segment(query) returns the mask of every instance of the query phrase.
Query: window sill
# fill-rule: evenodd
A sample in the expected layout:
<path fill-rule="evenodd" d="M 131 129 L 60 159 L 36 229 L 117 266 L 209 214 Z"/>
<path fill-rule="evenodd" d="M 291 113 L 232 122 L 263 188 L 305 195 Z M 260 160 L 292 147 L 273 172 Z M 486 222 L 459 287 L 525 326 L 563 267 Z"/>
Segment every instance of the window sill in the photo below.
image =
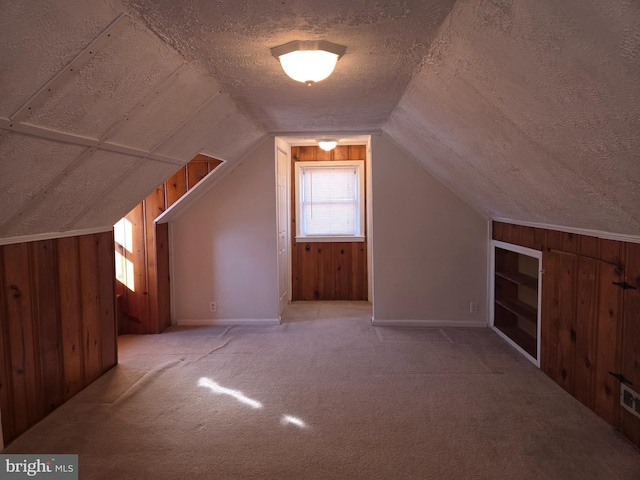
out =
<path fill-rule="evenodd" d="M 365 242 L 365 236 L 296 236 L 295 238 L 296 242 L 300 243 L 309 242 L 335 242 L 333 243 L 342 242 Z"/>

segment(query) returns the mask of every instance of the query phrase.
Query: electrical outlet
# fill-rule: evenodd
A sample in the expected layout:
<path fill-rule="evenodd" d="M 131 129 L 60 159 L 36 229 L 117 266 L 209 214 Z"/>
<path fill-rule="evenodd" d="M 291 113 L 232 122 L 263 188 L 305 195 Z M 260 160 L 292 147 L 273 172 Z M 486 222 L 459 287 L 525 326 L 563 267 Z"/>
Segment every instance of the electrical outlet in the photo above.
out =
<path fill-rule="evenodd" d="M 476 302 L 470 302 L 469 305 L 469 313 L 472 314 L 477 314 L 478 312 L 478 303 Z"/>
<path fill-rule="evenodd" d="M 620 400 L 621 406 L 635 416 L 640 417 L 640 394 L 639 394 L 626 385 L 621 383 Z"/>
<path fill-rule="evenodd" d="M 631 409 L 633 409 L 635 399 L 633 395 L 630 391 L 624 391 L 623 389 L 622 400 L 622 405 L 625 405 Z"/>
<path fill-rule="evenodd" d="M 210 302 L 210 312 L 216 312 L 217 308 L 216 302 Z"/>

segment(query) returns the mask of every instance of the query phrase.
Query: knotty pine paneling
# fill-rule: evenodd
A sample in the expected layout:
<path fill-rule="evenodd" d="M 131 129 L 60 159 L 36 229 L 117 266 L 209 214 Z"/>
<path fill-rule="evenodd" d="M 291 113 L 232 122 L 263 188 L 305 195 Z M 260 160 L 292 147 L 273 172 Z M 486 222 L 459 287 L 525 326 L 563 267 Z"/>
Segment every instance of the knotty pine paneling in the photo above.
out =
<path fill-rule="evenodd" d="M 517 230 L 517 239 L 519 244 L 528 248 L 534 248 L 535 244 L 535 229 L 532 227 L 522 227 Z"/>
<path fill-rule="evenodd" d="M 213 158 L 199 154 L 170 178 L 127 214 L 125 218 L 131 222 L 133 227 L 133 249 L 129 253 L 122 245 L 116 244 L 116 250 L 134 265 L 135 287 L 133 292 L 118 281 L 116 286 L 119 304 L 118 334 L 143 334 L 158 333 L 170 326 L 170 295 L 168 226 L 154 223 L 159 216 L 222 162 Z"/>
<path fill-rule="evenodd" d="M 585 236 L 581 236 L 580 243 L 580 253 L 582 256 L 589 257 L 595 259 L 599 259 L 600 245 L 600 241 L 597 237 Z"/>
<path fill-rule="evenodd" d="M 9 366 L 9 374 L 6 387 L 11 390 L 10 408 L 7 414 L 14 417 L 14 431 L 6 432 L 3 423 L 3 438 L 10 440 L 27 429 L 46 414 L 39 406 L 42 391 L 40 387 L 41 377 L 37 360 L 37 340 L 34 330 L 34 324 L 37 320 L 33 311 L 34 279 L 31 244 L 17 244 L 5 246 L 2 250 L 4 260 L 3 269 L 5 289 L 3 293 L 5 300 L 4 322 L 2 322 L 5 347 L 5 361 Z M 1 412 L 4 421 L 5 412 Z"/>
<path fill-rule="evenodd" d="M 130 222 L 132 230 L 132 247 L 130 251 L 116 242 L 116 249 L 126 260 L 132 263 L 134 279 L 134 289 L 130 290 L 127 286 L 117 281 L 117 290 L 124 313 L 124 319 L 119 321 L 119 333 L 139 334 L 148 333 L 147 325 L 149 317 L 148 278 L 147 270 L 148 248 L 145 214 L 146 206 L 144 201 L 133 208 L 124 218 Z"/>
<path fill-rule="evenodd" d="M 292 270 L 292 301 L 325 300 L 368 300 L 367 242 L 296 242 L 295 237 L 296 226 L 295 173 L 295 161 L 304 161 L 366 160 L 366 145 L 352 145 L 350 146 L 338 146 L 330 152 L 326 152 L 316 146 L 304 146 L 292 147 L 291 156 L 292 163 L 291 194 Z M 367 207 L 365 202 L 365 213 Z"/>
<path fill-rule="evenodd" d="M 0 374 L 0 406 L 4 441 L 9 442 L 22 433 L 117 363 L 115 322 L 114 245 L 112 232 L 76 237 L 0 246 L 0 356 L 2 363 Z"/>
<path fill-rule="evenodd" d="M 161 185 L 143 201 L 145 226 L 146 277 L 147 287 L 147 300 L 148 330 L 152 332 L 159 332 L 170 325 L 162 326 L 159 320 L 160 316 L 158 286 L 158 271 L 157 273 L 158 254 L 156 245 L 157 239 L 155 232 L 155 220 L 159 215 L 165 211 L 164 192 L 164 185 Z"/>
<path fill-rule="evenodd" d="M 134 290 L 130 290 L 126 285 L 116 281 L 116 287 L 119 298 L 118 334 L 138 334 L 159 333 L 161 330 L 157 320 L 159 314 L 158 310 L 157 279 L 156 267 L 157 263 L 154 231 L 155 227 L 154 221 L 167 207 L 167 197 L 166 192 L 171 191 L 169 185 L 173 177 L 152 192 L 146 199 L 131 210 L 124 218 L 131 222 L 133 233 L 133 244 L 130 252 L 121 245 L 116 242 L 116 250 L 133 264 L 134 276 Z M 185 176 L 184 166 L 180 171 Z"/>
<path fill-rule="evenodd" d="M 557 273 L 559 268 L 558 263 L 559 254 L 552 252 L 544 252 L 542 260 L 545 273 L 542 282 L 541 305 L 541 322 L 540 355 L 540 367 L 543 372 L 555 381 L 559 374 L 557 367 L 558 363 L 557 359 L 559 348 L 558 340 L 559 336 L 559 309 L 558 286 L 560 275 Z"/>
<path fill-rule="evenodd" d="M 82 260 L 80 267 L 80 285 L 83 341 L 84 355 L 84 383 L 89 384 L 101 375 L 101 363 L 100 336 L 101 332 L 100 317 L 100 294 L 99 279 L 95 274 L 98 270 L 98 257 L 96 240 L 91 236 L 84 236 L 79 238 L 79 253 Z"/>
<path fill-rule="evenodd" d="M 57 275 L 52 274 L 56 269 L 55 240 L 45 240 L 33 244 L 33 260 L 35 303 L 35 316 L 38 320 L 35 333 L 38 340 L 41 359 L 40 364 L 42 383 L 42 397 L 44 412 L 48 413 L 63 403 L 63 391 L 62 384 L 59 380 L 62 376 L 62 366 L 60 332 L 61 327 Z"/>
<path fill-rule="evenodd" d="M 97 301 L 99 310 L 101 363 L 103 373 L 106 365 L 117 365 L 117 326 L 114 320 L 116 315 L 115 310 L 115 291 L 113 278 L 115 278 L 114 245 L 113 234 L 95 238 L 97 258 L 97 271 L 101 273 L 98 277 L 99 296 Z"/>
<path fill-rule="evenodd" d="M 186 166 L 187 174 L 187 191 L 192 188 L 209 173 L 208 162 L 204 162 L 192 161 Z"/>
<path fill-rule="evenodd" d="M 495 220 L 492 224 L 492 231 L 493 239 L 504 242 L 508 243 L 517 244 L 512 237 L 512 232 L 513 226 L 510 224 L 502 222 L 495 222 Z"/>
<path fill-rule="evenodd" d="M 186 167 L 183 167 L 177 172 L 166 182 L 167 207 L 172 205 L 182 196 L 186 193 L 187 189 L 187 182 L 186 175 L 187 177 Z"/>
<path fill-rule="evenodd" d="M 575 303 L 576 299 L 576 288 L 577 256 L 570 254 L 560 253 L 553 251 L 543 253 L 543 265 L 546 273 L 543 279 L 543 289 L 541 337 L 541 369 L 568 392 L 574 394 L 574 349 L 576 321 Z"/>
<path fill-rule="evenodd" d="M 589 408 L 594 409 L 594 366 L 597 362 L 596 355 L 596 329 L 598 318 L 598 286 L 599 262 L 591 258 L 582 256 L 578 258 L 576 312 L 575 355 L 574 373 L 575 383 L 574 396 Z"/>
<path fill-rule="evenodd" d="M 77 236 L 58 239 L 58 280 L 60 287 L 60 314 L 65 320 L 62 326 L 61 337 L 61 343 L 64 376 L 63 389 L 64 400 L 68 400 L 84 388 L 84 376 L 82 323 L 79 260 L 79 244 Z"/>
<path fill-rule="evenodd" d="M 595 340 L 596 346 L 594 372 L 594 411 L 609 423 L 617 426 L 619 418 L 619 410 L 620 388 L 619 381 L 612 376 L 609 372 L 619 372 L 620 341 L 620 333 L 622 325 L 622 289 L 615 285 L 614 282 L 620 282 L 624 277 L 616 267 L 610 264 L 600 261 L 599 263 L 597 322 Z"/>
<path fill-rule="evenodd" d="M 625 246 L 624 242 L 617 241 L 606 239 L 600 239 L 599 244 L 600 248 L 598 258 L 613 265 L 623 268 L 623 251 Z"/>
<path fill-rule="evenodd" d="M 7 311 L 7 294 L 9 290 L 5 282 L 5 269 L 3 252 L 0 250 L 0 320 L 0 362 L 0 414 L 3 432 L 4 442 L 8 442 L 7 433 L 14 439 L 17 428 L 15 414 L 5 414 L 5 412 L 14 412 L 13 402 L 14 398 L 13 389 L 13 383 L 11 380 L 13 368 L 12 362 L 8 361 L 10 357 L 9 342 L 6 313 Z M 7 347 L 5 349 L 5 343 L 7 343 Z"/>
<path fill-rule="evenodd" d="M 546 247 L 549 249 L 559 251 L 564 251 L 563 248 L 564 241 L 563 240 L 566 234 L 563 232 L 552 230 L 546 230 Z M 520 227 L 518 226 L 513 226 L 514 230 Z M 567 252 L 570 253 L 576 253 L 574 252 Z"/>
<path fill-rule="evenodd" d="M 635 444 L 640 446 L 640 420 L 619 406 L 620 382 L 609 373 L 622 373 L 635 387 L 640 384 L 640 244 L 624 242 L 553 230 L 533 228 L 533 248 L 531 244 L 531 228 L 499 222 L 493 222 L 493 239 L 541 250 L 543 254 L 541 347 L 541 369 L 555 381 L 608 422 L 618 428 Z M 614 284 L 626 281 L 632 288 L 623 289 Z"/>
<path fill-rule="evenodd" d="M 332 263 L 333 259 L 333 254 L 326 258 L 322 255 L 323 251 L 327 251 L 332 248 L 331 244 L 324 246 L 317 243 L 297 243 L 294 239 L 292 249 L 292 270 L 293 274 L 292 297 L 292 301 L 303 300 L 321 300 L 329 299 L 335 295 L 334 284 L 332 275 L 334 270 Z M 324 281 L 325 276 L 324 269 L 329 270 L 326 276 L 327 282 Z M 322 265 L 319 266 L 319 257 L 322 261 Z"/>
<path fill-rule="evenodd" d="M 582 236 L 577 234 L 562 232 L 562 245 L 561 250 L 565 252 L 576 253 L 576 254 L 580 252 L 580 241 Z"/>
<path fill-rule="evenodd" d="M 351 258 L 351 275 L 350 279 L 351 285 L 351 294 L 352 298 L 357 299 L 368 300 L 368 285 L 367 262 L 367 242 L 357 242 L 351 244 L 352 253 Z"/>
<path fill-rule="evenodd" d="M 492 224 L 492 239 L 505 242 L 508 242 L 506 234 L 504 232 L 506 226 L 508 225 L 503 222 L 499 222 L 493 221 Z"/>
<path fill-rule="evenodd" d="M 625 279 L 627 283 L 633 287 L 625 290 L 623 294 L 623 322 L 622 326 L 620 356 L 621 361 L 620 370 L 631 383 L 634 390 L 640 393 L 640 244 L 629 244 L 625 244 L 626 250 L 626 260 Z M 620 408 L 620 427 L 622 432 L 636 445 L 640 447 L 640 418 L 634 416 L 623 408 Z"/>

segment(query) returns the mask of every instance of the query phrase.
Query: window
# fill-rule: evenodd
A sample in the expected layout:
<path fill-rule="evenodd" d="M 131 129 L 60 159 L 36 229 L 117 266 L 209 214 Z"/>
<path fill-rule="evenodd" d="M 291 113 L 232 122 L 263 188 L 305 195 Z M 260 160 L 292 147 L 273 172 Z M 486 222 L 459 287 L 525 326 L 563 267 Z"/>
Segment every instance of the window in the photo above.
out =
<path fill-rule="evenodd" d="M 127 252 L 133 254 L 133 226 L 131 222 L 124 217 L 114 225 L 114 239 L 117 245 L 125 250 L 124 255 L 117 251 L 115 253 L 115 265 L 116 279 L 132 291 L 135 291 L 134 265 L 132 261 L 126 258 Z"/>
<path fill-rule="evenodd" d="M 364 161 L 313 161 L 313 162 L 295 162 L 296 216 L 296 239 L 331 242 L 344 241 L 364 241 Z"/>

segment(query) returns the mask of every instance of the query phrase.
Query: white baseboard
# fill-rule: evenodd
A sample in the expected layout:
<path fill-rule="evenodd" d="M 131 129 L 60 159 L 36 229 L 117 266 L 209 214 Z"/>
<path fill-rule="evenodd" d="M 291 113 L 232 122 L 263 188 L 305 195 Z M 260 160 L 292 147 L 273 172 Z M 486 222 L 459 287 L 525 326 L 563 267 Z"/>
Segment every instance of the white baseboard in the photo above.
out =
<path fill-rule="evenodd" d="M 266 326 L 279 325 L 281 321 L 277 318 L 265 318 L 261 319 L 239 318 L 233 319 L 179 319 L 175 322 L 177 326 L 230 326 L 239 325 L 262 326 Z"/>
<path fill-rule="evenodd" d="M 395 327 L 462 327 L 487 328 L 488 326 L 487 322 L 480 320 L 419 320 L 385 319 L 381 320 L 372 318 L 372 326 Z"/>

